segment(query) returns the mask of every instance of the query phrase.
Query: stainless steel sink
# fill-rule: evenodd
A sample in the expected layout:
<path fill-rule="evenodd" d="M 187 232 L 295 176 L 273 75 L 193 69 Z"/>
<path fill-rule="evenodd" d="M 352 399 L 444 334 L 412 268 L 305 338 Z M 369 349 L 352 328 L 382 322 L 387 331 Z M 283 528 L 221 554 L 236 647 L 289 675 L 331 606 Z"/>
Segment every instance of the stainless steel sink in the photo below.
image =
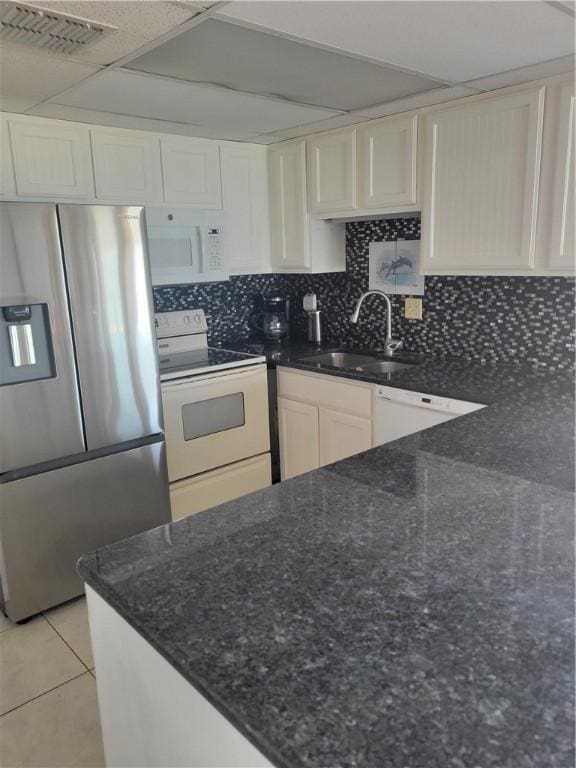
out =
<path fill-rule="evenodd" d="M 326 365 L 338 368 L 357 368 L 362 367 L 366 364 L 372 364 L 376 363 L 375 358 L 371 356 L 347 352 L 327 352 L 302 358 L 303 362 L 315 364 L 314 363 Z"/>
<path fill-rule="evenodd" d="M 388 374 L 399 371 L 406 368 L 413 367 L 413 364 L 399 362 L 387 360 L 383 361 L 371 362 L 357 366 L 357 369 L 367 373 L 382 374 Z"/>

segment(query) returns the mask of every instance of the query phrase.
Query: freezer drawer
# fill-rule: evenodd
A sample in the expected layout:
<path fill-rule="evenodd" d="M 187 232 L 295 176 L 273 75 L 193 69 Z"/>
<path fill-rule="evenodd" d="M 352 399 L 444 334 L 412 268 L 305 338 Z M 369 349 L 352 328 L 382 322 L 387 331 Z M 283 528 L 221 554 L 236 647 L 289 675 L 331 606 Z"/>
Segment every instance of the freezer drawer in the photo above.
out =
<path fill-rule="evenodd" d="M 0 571 L 5 609 L 11 620 L 18 621 L 83 593 L 83 584 L 76 572 L 76 562 L 82 554 L 159 525 L 169 522 L 169 500 L 164 442 L 159 442 L 0 485 Z"/>
<path fill-rule="evenodd" d="M 271 470 L 270 453 L 262 455 L 226 466 L 170 485 L 170 501 L 173 520 L 182 518 L 271 485 Z"/>

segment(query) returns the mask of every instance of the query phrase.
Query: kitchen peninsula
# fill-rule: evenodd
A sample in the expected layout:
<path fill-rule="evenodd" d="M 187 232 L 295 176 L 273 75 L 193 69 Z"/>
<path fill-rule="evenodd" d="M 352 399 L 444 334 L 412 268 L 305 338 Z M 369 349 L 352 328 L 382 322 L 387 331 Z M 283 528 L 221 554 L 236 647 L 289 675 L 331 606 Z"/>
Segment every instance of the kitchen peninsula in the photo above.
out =
<path fill-rule="evenodd" d="M 440 768 L 547 766 L 561 768 L 572 763 L 574 552 L 574 381 L 569 373 L 548 374 L 516 366 L 485 365 L 432 359 L 394 378 L 389 385 L 487 403 L 484 409 L 111 546 L 80 559 L 79 571 L 87 584 L 107 765 L 274 766 L 281 768 L 395 767 Z"/>

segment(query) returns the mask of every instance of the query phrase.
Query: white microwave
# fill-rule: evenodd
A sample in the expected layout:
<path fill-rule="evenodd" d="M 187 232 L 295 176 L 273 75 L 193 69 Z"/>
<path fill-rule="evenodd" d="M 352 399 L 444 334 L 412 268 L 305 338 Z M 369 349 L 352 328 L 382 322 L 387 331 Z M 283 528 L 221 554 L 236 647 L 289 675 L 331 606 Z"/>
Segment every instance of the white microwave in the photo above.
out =
<path fill-rule="evenodd" d="M 224 211 L 146 207 L 146 218 L 152 282 L 154 286 L 220 281 L 229 279 L 225 233 Z"/>

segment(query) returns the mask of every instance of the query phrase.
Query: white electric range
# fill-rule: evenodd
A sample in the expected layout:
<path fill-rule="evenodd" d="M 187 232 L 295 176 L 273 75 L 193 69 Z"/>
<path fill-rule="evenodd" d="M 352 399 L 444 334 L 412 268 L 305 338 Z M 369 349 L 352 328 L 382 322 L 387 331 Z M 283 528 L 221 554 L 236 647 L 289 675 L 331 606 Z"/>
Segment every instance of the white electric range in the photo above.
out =
<path fill-rule="evenodd" d="M 241 353 L 225 349 L 208 347 L 207 338 L 207 321 L 203 309 L 197 309 L 155 314 L 155 321 L 161 382 L 221 370 L 265 363 L 267 359 L 261 355 Z"/>
<path fill-rule="evenodd" d="M 202 309 L 155 314 L 172 513 L 173 519 L 186 516 L 267 486 L 271 484 L 267 378 L 265 357 L 207 347 L 207 320 Z"/>

